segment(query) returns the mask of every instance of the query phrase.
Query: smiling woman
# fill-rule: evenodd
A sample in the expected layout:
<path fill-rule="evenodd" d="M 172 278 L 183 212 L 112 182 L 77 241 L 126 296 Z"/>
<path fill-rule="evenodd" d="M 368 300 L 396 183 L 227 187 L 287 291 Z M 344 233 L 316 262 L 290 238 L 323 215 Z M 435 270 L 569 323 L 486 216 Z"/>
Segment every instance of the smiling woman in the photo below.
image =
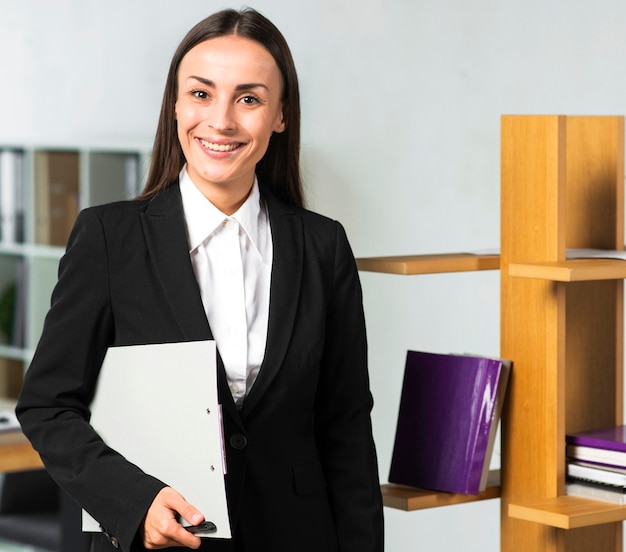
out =
<path fill-rule="evenodd" d="M 227 38 L 238 42 L 231 42 L 230 52 L 221 52 L 230 57 L 221 59 L 227 69 L 237 60 L 238 68 L 243 69 L 244 60 L 232 46 L 248 41 L 248 56 L 255 53 L 260 55 L 252 64 L 263 63 L 265 72 L 270 73 L 277 68 L 279 73 L 280 107 L 282 119 L 282 131 L 272 135 L 267 145 L 267 150 L 256 166 L 256 176 L 281 199 L 296 207 L 304 206 L 300 168 L 300 106 L 298 77 L 290 49 L 282 34 L 271 22 L 253 10 L 226 10 L 202 21 L 192 28 L 179 45 L 170 63 L 153 150 L 153 161 L 143 196 L 147 197 L 167 187 L 178 178 L 179 172 L 187 161 L 178 137 L 177 105 L 184 90 L 179 88 L 190 83 L 182 81 L 181 66 L 190 64 L 189 53 L 199 64 L 202 56 L 191 54 L 195 48 L 212 50 L 214 56 L 218 55 L 217 48 L 207 46 L 211 40 Z M 208 98 L 206 86 L 219 86 L 215 76 L 203 74 L 208 69 L 205 64 L 197 68 L 201 73 L 188 73 L 187 77 L 196 77 L 196 87 L 191 83 L 191 89 L 199 99 Z M 269 88 L 273 83 L 254 80 L 256 69 L 235 85 L 245 87 L 251 84 L 267 86 L 269 94 L 277 90 Z M 253 102 L 252 98 L 245 97 L 245 89 L 239 91 L 244 102 Z M 209 71 L 218 70 L 218 66 L 210 66 Z"/>
<path fill-rule="evenodd" d="M 383 548 L 382 504 L 370 416 L 372 405 L 367 364 L 367 346 L 361 289 L 354 257 L 341 224 L 303 208 L 299 163 L 300 115 L 298 80 L 289 48 L 279 30 L 257 11 L 222 10 L 197 24 L 182 41 L 170 64 L 146 188 L 138 199 L 85 209 L 78 217 L 63 260 L 40 341 L 27 373 L 17 410 L 20 422 L 54 479 L 99 523 L 103 531 L 93 537 L 92 552 L 193 548 L 214 552 L 381 552 Z M 232 539 L 201 537 L 179 524 L 180 518 L 200 527 L 205 516 L 175 489 L 131 463 L 101 439 L 90 424 L 90 408 L 105 353 L 112 346 L 215 340 L 217 348 L 218 396 L 221 404 L 227 473 L 226 487 Z M 153 377 L 145 392 L 163 383 Z"/>
<path fill-rule="evenodd" d="M 192 48 L 184 57 L 178 70 L 178 96 L 175 108 L 179 139 L 187 165 L 187 171 L 193 182 L 210 202 L 226 214 L 232 214 L 242 205 L 251 190 L 257 165 L 266 152 L 272 134 L 284 131 L 285 127 L 282 112 L 282 79 L 276 63 L 268 51 L 255 41 L 232 35 L 207 40 Z"/>

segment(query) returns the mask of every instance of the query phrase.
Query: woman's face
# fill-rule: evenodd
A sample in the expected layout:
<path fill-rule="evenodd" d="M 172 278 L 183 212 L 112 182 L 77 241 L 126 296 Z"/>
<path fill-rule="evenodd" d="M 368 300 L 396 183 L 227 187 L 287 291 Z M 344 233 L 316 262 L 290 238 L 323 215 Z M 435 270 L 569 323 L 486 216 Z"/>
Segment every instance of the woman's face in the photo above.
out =
<path fill-rule="evenodd" d="M 184 56 L 178 69 L 178 94 L 175 109 L 179 140 L 188 165 L 187 170 L 192 180 L 210 200 L 224 196 L 237 197 L 243 202 L 253 183 L 255 167 L 266 152 L 272 132 L 281 132 L 285 129 L 281 100 L 283 85 L 281 74 L 271 54 L 257 42 L 233 34 L 208 40 L 197 45 Z"/>

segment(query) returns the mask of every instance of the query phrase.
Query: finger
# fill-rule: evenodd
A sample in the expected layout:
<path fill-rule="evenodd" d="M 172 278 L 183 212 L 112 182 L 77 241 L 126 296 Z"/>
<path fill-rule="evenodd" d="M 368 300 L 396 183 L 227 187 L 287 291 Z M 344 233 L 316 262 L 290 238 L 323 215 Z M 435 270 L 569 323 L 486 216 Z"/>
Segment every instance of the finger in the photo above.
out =
<path fill-rule="evenodd" d="M 194 549 L 200 546 L 200 538 L 191 534 L 183 528 L 177 520 L 178 514 L 190 523 L 197 525 L 204 520 L 204 516 L 194 507 L 185 501 L 181 494 L 166 486 L 157 494 L 146 515 L 143 527 L 143 535 L 144 546 L 148 549 L 159 549 L 172 546 L 183 546 Z"/>
<path fill-rule="evenodd" d="M 168 523 L 157 528 L 153 527 L 147 528 L 144 532 L 144 545 L 146 549 L 154 550 L 172 547 L 186 547 L 192 549 L 196 549 L 200 547 L 201 542 L 200 538 L 192 534 L 182 527 L 173 517 Z"/>

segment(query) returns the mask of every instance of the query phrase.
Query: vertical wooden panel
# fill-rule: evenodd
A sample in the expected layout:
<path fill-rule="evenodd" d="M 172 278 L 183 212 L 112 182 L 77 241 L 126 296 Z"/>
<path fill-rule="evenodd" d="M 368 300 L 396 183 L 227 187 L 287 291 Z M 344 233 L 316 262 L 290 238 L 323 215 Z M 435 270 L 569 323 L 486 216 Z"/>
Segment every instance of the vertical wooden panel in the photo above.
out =
<path fill-rule="evenodd" d="M 553 552 L 559 550 L 555 529 L 542 525 L 509 518 L 506 512 L 511 501 L 521 502 L 557 495 L 559 478 L 563 473 L 564 455 L 562 443 L 557 444 L 557 436 L 563 431 L 564 421 L 564 373 L 563 368 L 565 345 L 565 292 L 563 284 L 530 279 L 508 277 L 508 269 L 510 262 L 534 262 L 563 260 L 565 256 L 565 118 L 556 116 L 512 116 L 502 118 L 501 301 L 501 353 L 514 361 L 502 431 L 503 458 L 501 547 L 504 552 L 523 550 Z"/>
<path fill-rule="evenodd" d="M 584 282 L 567 285 L 566 317 L 566 433 L 618 424 L 622 422 L 623 303 L 623 281 Z M 623 249 L 624 233 L 623 219 L 624 199 L 624 122 L 622 117 L 567 117 L 566 171 L 567 201 L 567 247 Z M 622 550 L 622 524 L 608 524 L 565 532 L 563 550 L 574 552 L 599 551 L 616 552 Z"/>
<path fill-rule="evenodd" d="M 501 354 L 515 361 L 503 423 L 502 551 L 549 552 L 620 552 L 622 536 L 621 522 L 566 531 L 507 517 L 507 504 L 557 496 L 564 493 L 565 469 L 564 441 L 566 432 L 622 423 L 623 345 L 623 281 L 560 283 L 508 276 L 508 264 L 563 260 L 568 247 L 623 249 L 624 130 L 622 117 L 517 116 L 502 119 Z"/>

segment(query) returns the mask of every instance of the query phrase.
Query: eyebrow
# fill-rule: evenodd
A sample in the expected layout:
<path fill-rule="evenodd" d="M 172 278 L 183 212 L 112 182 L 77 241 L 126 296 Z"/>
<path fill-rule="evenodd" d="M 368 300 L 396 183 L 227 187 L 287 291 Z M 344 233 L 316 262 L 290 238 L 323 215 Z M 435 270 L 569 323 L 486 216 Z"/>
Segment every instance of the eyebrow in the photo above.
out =
<path fill-rule="evenodd" d="M 235 89 L 238 91 L 248 90 L 259 87 L 263 88 L 269 91 L 269 87 L 263 83 L 245 83 L 237 85 Z M 207 86 L 215 88 L 216 86 L 214 82 L 209 79 L 202 77 L 192 75 L 188 78 L 194 79 Z"/>

